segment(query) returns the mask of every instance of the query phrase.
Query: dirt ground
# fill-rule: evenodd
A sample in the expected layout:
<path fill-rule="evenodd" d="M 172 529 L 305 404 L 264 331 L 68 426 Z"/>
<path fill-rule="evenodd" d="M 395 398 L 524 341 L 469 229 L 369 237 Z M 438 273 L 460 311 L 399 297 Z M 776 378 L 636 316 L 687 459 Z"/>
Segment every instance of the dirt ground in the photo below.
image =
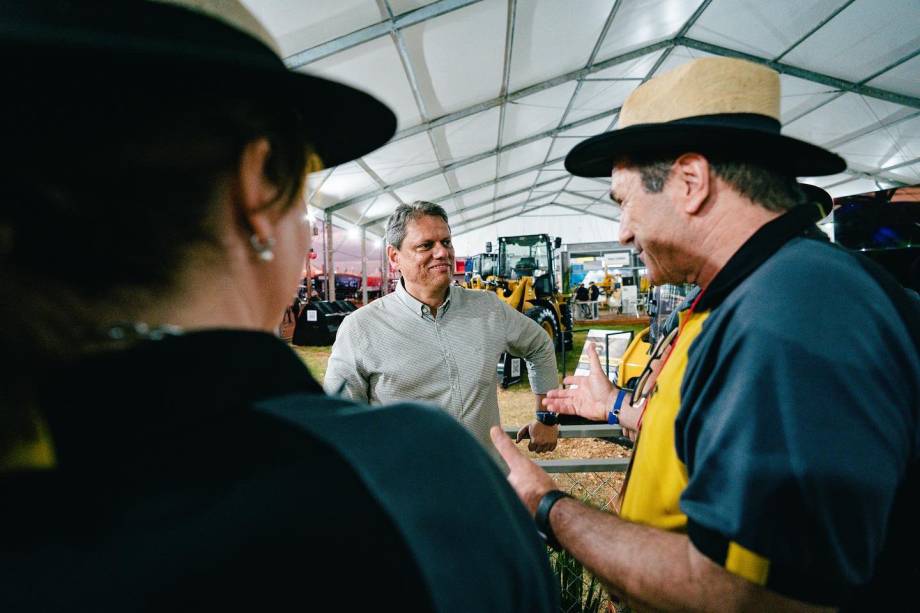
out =
<path fill-rule="evenodd" d="M 598 508 L 606 508 L 611 498 L 622 487 L 623 473 L 561 473 L 553 475 L 560 488 L 579 498 L 590 502 Z M 591 438 L 587 439 L 560 439 L 558 446 L 553 452 L 539 454 L 528 452 L 526 440 L 517 447 L 525 454 L 536 459 L 629 457 L 631 451 L 617 444 L 603 440 Z M 535 402 L 525 374 L 522 381 L 506 389 L 497 389 L 502 423 L 505 426 L 520 426 L 532 420 L 535 408 Z M 292 346 L 317 379 L 322 381 L 332 347 L 304 347 Z M 580 355 L 587 329 L 576 329 L 574 336 L 574 347 L 566 356 L 566 373 L 572 373 Z M 596 324 L 592 328 L 637 330 L 637 326 L 617 326 Z"/>

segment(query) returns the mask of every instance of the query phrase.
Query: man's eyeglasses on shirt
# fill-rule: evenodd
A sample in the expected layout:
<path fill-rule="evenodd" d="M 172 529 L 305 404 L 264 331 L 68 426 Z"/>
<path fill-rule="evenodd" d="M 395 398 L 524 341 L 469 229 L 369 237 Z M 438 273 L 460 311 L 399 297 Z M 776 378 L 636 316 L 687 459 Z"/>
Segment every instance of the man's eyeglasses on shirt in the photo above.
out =
<path fill-rule="evenodd" d="M 671 346 L 678 335 L 679 327 L 675 327 L 669 333 L 658 340 L 652 350 L 649 361 L 636 381 L 629 401 L 630 407 L 644 408 L 645 403 L 654 390 L 657 381 L 657 377 L 663 365 L 661 361 L 665 354 Z"/>

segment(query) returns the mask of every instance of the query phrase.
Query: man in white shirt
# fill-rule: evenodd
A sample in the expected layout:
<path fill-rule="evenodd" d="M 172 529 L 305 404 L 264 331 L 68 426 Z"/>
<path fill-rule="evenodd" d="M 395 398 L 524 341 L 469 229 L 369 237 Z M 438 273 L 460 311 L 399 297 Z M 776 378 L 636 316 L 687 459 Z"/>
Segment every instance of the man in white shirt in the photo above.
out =
<path fill-rule="evenodd" d="M 538 324 L 508 306 L 493 293 L 466 289 L 451 284 L 454 267 L 454 251 L 447 216 L 442 206 L 420 201 L 398 207 L 387 224 L 387 252 L 390 263 L 402 272 L 396 291 L 350 314 L 339 328 L 325 377 L 325 391 L 352 399 L 381 404 L 411 399 L 436 404 L 459 420 L 496 458 L 488 433 L 491 426 L 499 425 L 496 366 L 502 351 L 525 358 L 538 418 L 520 429 L 517 440 L 530 439 L 529 449 L 540 452 L 555 449 L 558 433 L 555 414 L 546 412 L 540 404 L 546 392 L 559 386 L 553 341 Z"/>

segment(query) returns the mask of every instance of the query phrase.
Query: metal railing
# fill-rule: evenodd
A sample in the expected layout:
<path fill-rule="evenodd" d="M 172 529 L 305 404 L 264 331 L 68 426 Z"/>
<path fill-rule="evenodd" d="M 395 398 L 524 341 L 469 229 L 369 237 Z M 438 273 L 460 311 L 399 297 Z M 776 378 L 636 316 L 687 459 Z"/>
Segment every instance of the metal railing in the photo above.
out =
<path fill-rule="evenodd" d="M 629 457 L 534 459 L 536 463 L 553 476 L 559 487 L 574 497 L 604 511 L 610 510 L 612 495 L 617 494 L 622 483 L 621 476 L 627 469 Z M 627 610 L 616 608 L 598 581 L 576 560 L 566 552 L 550 552 L 551 565 L 560 583 L 561 613 L 604 613 Z M 624 440 L 621 427 L 604 424 L 560 425 L 560 438 L 596 438 L 618 442 Z M 520 427 L 504 426 L 504 431 L 513 438 Z"/>

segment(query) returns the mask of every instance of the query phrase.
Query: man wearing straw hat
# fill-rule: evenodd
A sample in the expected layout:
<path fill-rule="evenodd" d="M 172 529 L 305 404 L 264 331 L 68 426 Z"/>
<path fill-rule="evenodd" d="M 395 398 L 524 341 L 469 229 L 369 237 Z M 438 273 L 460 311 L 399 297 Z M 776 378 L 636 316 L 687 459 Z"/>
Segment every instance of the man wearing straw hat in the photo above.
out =
<path fill-rule="evenodd" d="M 491 437 L 511 469 L 509 479 L 550 544 L 568 550 L 618 595 L 642 609 L 801 610 L 819 606 L 886 608 L 920 578 L 913 545 L 917 543 L 916 522 L 909 518 L 917 502 L 920 449 L 920 315 L 901 287 L 870 262 L 822 240 L 794 177 L 842 173 L 845 161 L 829 151 L 779 134 L 779 75 L 764 67 L 731 58 L 709 58 L 694 61 L 641 85 L 623 105 L 617 129 L 582 142 L 567 155 L 566 169 L 578 176 L 612 176 L 611 198 L 620 206 L 620 241 L 633 246 L 644 260 L 653 283 L 693 282 L 703 289 L 690 309 L 681 314 L 679 332 L 652 352 L 664 365 L 648 372 L 631 395 L 593 378 L 576 389 L 551 391 L 545 405 L 561 412 L 609 412 L 612 424 L 621 407 L 641 410 L 642 426 L 617 517 L 590 508 L 560 492 L 550 477 L 518 453 L 504 434 L 494 429 Z"/>

